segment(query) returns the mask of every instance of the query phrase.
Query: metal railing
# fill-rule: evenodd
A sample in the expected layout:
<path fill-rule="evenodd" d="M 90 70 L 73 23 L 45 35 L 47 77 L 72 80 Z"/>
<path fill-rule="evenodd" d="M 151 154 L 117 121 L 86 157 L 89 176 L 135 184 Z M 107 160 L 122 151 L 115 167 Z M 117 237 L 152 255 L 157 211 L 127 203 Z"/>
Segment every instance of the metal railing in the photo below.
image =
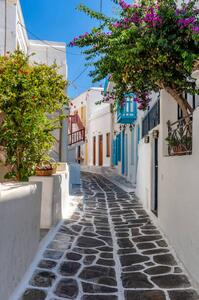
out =
<path fill-rule="evenodd" d="M 173 123 L 172 124 L 169 120 L 168 123 L 168 136 L 166 140 L 168 143 L 168 152 L 169 156 L 173 156 L 188 155 L 192 154 L 192 115 L 185 117 Z"/>
<path fill-rule="evenodd" d="M 144 118 L 142 122 L 142 138 L 146 136 L 149 132 L 151 130 L 158 125 L 159 125 L 160 121 L 160 101 L 159 96 L 157 101 L 150 110 Z"/>

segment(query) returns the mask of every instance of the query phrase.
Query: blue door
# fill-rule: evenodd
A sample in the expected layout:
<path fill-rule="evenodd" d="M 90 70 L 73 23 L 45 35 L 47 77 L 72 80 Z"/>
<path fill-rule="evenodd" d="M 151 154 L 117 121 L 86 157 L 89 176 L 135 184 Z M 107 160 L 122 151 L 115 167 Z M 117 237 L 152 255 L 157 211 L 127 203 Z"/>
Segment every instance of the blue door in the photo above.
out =
<path fill-rule="evenodd" d="M 125 175 L 128 176 L 128 136 L 126 133 L 125 138 L 126 136 L 125 141 Z"/>
<path fill-rule="evenodd" d="M 124 176 L 125 172 L 125 133 L 126 132 L 122 131 L 122 142 L 121 140 L 122 146 L 122 173 Z"/>
<path fill-rule="evenodd" d="M 121 159 L 121 134 L 120 132 L 117 136 L 117 152 L 118 160 L 120 163 Z"/>
<path fill-rule="evenodd" d="M 116 151 L 116 140 L 113 140 L 112 143 L 112 164 L 115 165 L 117 164 Z"/>

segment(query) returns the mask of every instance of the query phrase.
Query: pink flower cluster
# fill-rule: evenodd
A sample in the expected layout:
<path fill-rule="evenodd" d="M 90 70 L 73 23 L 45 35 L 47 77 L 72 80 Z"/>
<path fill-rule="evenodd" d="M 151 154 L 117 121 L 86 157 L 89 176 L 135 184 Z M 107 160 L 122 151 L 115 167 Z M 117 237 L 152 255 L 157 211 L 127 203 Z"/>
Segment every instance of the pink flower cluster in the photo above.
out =
<path fill-rule="evenodd" d="M 197 34 L 199 34 L 199 26 L 194 26 L 196 27 L 192 27 L 193 32 Z"/>
<path fill-rule="evenodd" d="M 128 4 L 123 0 L 120 0 L 119 3 L 119 4 L 123 10 L 126 10 L 132 7 L 132 5 Z"/>
<path fill-rule="evenodd" d="M 117 22 L 113 24 L 114 29 L 115 28 L 119 28 L 124 26 L 123 25 L 121 22 Z"/>
<path fill-rule="evenodd" d="M 151 7 L 144 17 L 140 17 L 138 12 L 133 12 L 132 16 L 125 18 L 120 21 L 118 21 L 115 23 L 113 25 L 114 28 L 125 28 L 123 29 L 129 28 L 129 24 L 133 23 L 137 25 L 138 24 L 140 24 L 144 22 L 148 24 L 150 27 L 154 27 L 162 22 L 162 21 L 157 12 L 156 12 L 159 7 L 160 6 L 154 6 L 156 7 Z M 135 8 L 135 9 L 139 7 L 140 6 L 136 5 L 131 6 L 130 4 L 130 7 Z M 126 6 L 125 5 L 126 9 L 129 8 L 129 4 L 128 7 Z"/>
<path fill-rule="evenodd" d="M 155 11 L 154 8 L 150 8 L 150 12 L 147 13 L 143 20 L 144 20 L 144 22 L 148 23 L 154 27 L 159 23 L 163 22 L 162 21 L 161 19 Z"/>
<path fill-rule="evenodd" d="M 134 102 L 135 102 L 139 104 L 138 109 L 141 110 L 145 110 L 148 106 L 151 100 L 150 95 L 148 92 L 143 92 L 145 93 L 141 93 L 137 94 L 135 98 L 134 97 Z"/>
<path fill-rule="evenodd" d="M 195 16 L 191 16 L 193 17 L 183 18 L 182 18 L 178 20 L 178 24 L 179 24 L 181 28 L 185 28 L 189 26 L 190 25 L 192 25 L 196 23 L 196 19 Z"/>
<path fill-rule="evenodd" d="M 75 36 L 77 37 L 74 37 L 73 41 L 72 41 L 68 44 L 72 47 L 76 46 L 78 40 L 79 40 L 83 39 L 89 35 L 89 33 L 87 32 L 85 33 L 84 34 L 79 36 L 80 37 Z"/>
<path fill-rule="evenodd" d="M 102 101 L 104 103 L 108 103 L 113 104 L 115 100 L 115 96 L 114 93 L 108 93 L 107 91 L 106 97 L 105 95 Z"/>

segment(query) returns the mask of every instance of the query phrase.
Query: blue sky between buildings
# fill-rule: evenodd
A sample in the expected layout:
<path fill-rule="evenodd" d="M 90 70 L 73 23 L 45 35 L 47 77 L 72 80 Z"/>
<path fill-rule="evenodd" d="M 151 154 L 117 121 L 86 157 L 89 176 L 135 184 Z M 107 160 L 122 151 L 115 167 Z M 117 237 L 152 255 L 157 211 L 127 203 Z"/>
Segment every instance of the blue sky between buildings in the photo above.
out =
<path fill-rule="evenodd" d="M 91 19 L 83 13 L 76 10 L 76 8 L 80 3 L 86 5 L 95 10 L 100 10 L 100 0 L 34 0 L 20 0 L 29 38 L 35 39 L 34 35 L 38 36 L 41 40 L 48 40 L 68 43 L 76 36 L 88 31 L 98 23 L 95 20 Z M 85 60 L 84 55 L 81 54 L 81 49 L 75 47 L 75 48 L 67 48 L 67 57 L 69 76 L 69 81 L 71 82 L 81 74 L 85 69 Z M 68 92 L 70 97 L 73 98 L 80 94 L 80 93 L 94 85 L 91 78 L 89 76 L 89 69 L 87 69 L 73 84 L 69 86 Z M 109 16 L 113 16 L 117 10 L 116 5 L 110 0 L 103 0 L 103 12 Z M 103 82 L 99 83 L 95 83 L 95 86 L 103 85 Z M 126 1 L 130 3 L 132 1 Z"/>

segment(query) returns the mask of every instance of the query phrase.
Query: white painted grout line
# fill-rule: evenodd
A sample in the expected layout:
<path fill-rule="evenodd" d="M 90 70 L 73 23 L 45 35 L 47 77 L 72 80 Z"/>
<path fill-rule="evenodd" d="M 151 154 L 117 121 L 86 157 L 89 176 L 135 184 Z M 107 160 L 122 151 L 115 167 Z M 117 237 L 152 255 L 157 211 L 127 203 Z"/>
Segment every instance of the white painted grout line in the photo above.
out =
<path fill-rule="evenodd" d="M 64 225 L 64 220 L 60 221 L 57 226 L 51 229 L 40 244 L 36 256 L 21 282 L 9 300 L 19 300 L 19 299 L 27 288 L 33 288 L 39 290 L 47 291 L 47 296 L 46 300 L 51 300 L 55 298 L 59 300 L 67 299 L 56 296 L 53 292 L 58 283 L 62 279 L 66 279 L 71 278 L 63 276 L 59 272 L 59 267 L 66 259 L 66 254 L 72 251 L 73 247 L 76 247 L 77 240 L 81 235 L 86 225 L 79 224 L 83 227 L 80 232 L 74 232 L 76 235 L 73 241 L 68 243 L 71 247 L 65 250 L 60 250 L 65 254 L 58 260 L 54 260 L 57 262 L 57 266 L 53 270 L 45 269 L 41 269 L 45 271 L 53 272 L 56 276 L 56 279 L 51 286 L 46 288 L 34 287 L 29 284 L 29 281 L 34 273 L 38 269 L 38 263 L 43 259 L 52 260 L 43 257 L 43 253 L 47 250 L 57 250 L 55 249 L 46 248 L 55 237 L 62 225 L 63 225 L 72 230 L 71 225 L 77 225 L 83 216 L 86 220 L 86 215 L 91 216 L 93 207 L 88 205 L 85 210 L 78 210 L 73 211 L 79 214 L 79 218 L 70 224 L 69 225 Z M 116 231 L 114 230 L 114 226 L 116 226 L 112 220 L 108 200 L 108 195 L 101 186 L 101 181 L 98 182 L 95 177 L 92 179 L 100 190 L 92 190 L 92 182 L 88 181 L 88 189 L 93 191 L 93 195 L 89 195 L 84 194 L 84 198 L 88 197 L 88 201 L 93 201 L 98 192 L 104 194 L 104 202 L 106 205 L 106 215 L 108 219 L 109 226 L 107 228 L 111 233 L 113 244 L 113 258 L 115 262 L 115 266 L 109 266 L 115 269 L 118 293 L 117 291 L 118 300 L 125 300 L 123 284 L 121 279 L 122 269 L 120 262 L 119 256 L 117 252 L 119 248 L 117 241 Z M 163 239 L 168 243 L 168 247 L 161 247 L 157 246 L 157 249 L 165 248 L 169 250 L 168 254 L 172 254 L 176 260 L 177 264 L 176 267 L 180 267 L 184 271 L 184 267 L 177 257 L 175 252 L 169 244 L 167 239 L 163 233 L 156 219 L 156 223 L 149 212 L 144 209 L 142 204 L 138 201 L 137 206 L 132 206 L 132 212 L 120 216 L 125 223 L 131 215 L 134 211 L 136 219 L 142 216 L 134 210 L 136 207 L 145 210 L 148 216 L 149 220 L 154 221 L 151 225 L 155 225 L 156 229 L 160 230 L 161 239 Z M 138 291 L 155 290 L 163 291 L 166 296 L 166 300 L 170 300 L 168 291 L 175 289 L 173 288 L 162 289 L 151 281 L 151 275 L 142 272 L 149 267 L 144 263 L 153 262 L 153 255 L 146 255 L 149 257 L 149 261 L 137 263 L 145 268 L 139 272 L 145 274 L 149 282 L 153 284 L 153 288 L 145 289 L 147 288 L 128 288 L 128 290 Z M 96 266 L 96 262 L 100 256 L 100 252 L 98 252 L 95 259 L 92 264 L 86 265 L 83 264 L 84 254 L 79 262 L 81 266 L 76 275 L 71 277 L 78 282 L 79 293 L 76 300 L 80 300 L 84 293 L 83 292 L 81 283 L 86 281 L 78 277 L 82 270 L 86 267 Z M 130 228 L 128 228 L 128 237 L 131 242 L 132 240 L 133 245 L 136 250 L 136 254 L 144 255 L 142 251 L 138 248 L 136 243 L 133 242 L 132 238 L 136 237 L 131 234 Z M 99 209 L 99 213 L 92 216 L 90 220 L 88 216 L 88 222 L 92 223 L 96 232 L 96 226 L 94 223 L 94 217 L 101 216 L 104 208 Z M 115 211 L 123 209 L 122 203 L 118 202 L 119 207 L 110 207 Z M 165 274 L 157 274 L 157 276 L 163 276 L 169 274 L 174 274 L 174 266 L 171 267 L 171 271 Z M 131 201 L 133 201 L 133 196 L 130 195 L 130 199 L 126 199 L 128 205 L 132 205 Z M 193 287 L 188 288 L 174 288 L 177 290 L 189 290 Z M 111 191 L 116 197 L 118 192 Z M 93 296 L 93 300 L 95 299 L 95 294 L 87 293 Z M 188 279 L 189 279 L 188 273 L 184 272 L 182 274 L 187 275 Z M 109 188 L 109 184 L 105 182 L 105 186 Z M 159 266 L 161 265 L 156 262 L 154 266 Z M 72 196 L 73 199 L 78 199 L 78 197 Z M 114 292 L 108 295 L 117 295 Z M 139 233 L 144 235 L 139 228 Z M 100 237 L 96 236 L 95 238 L 100 240 Z M 106 295 L 103 293 L 97 293 L 100 295 Z M 102 286 L 107 286 L 104 284 L 98 284 Z M 108 178 L 104 177 L 106 180 L 110 181 Z M 107 242 L 104 241 L 107 246 L 109 246 Z M 71 235 L 64 234 L 66 237 Z M 91 284 L 95 284 L 94 282 L 90 282 Z M 91 210 L 89 213 L 89 207 Z M 154 243 L 157 241 L 151 241 Z M 100 173 L 99 175 L 103 177 Z M 82 186 L 81 189 L 83 191 Z"/>
<path fill-rule="evenodd" d="M 111 234 L 113 242 L 113 256 L 115 263 L 115 269 L 116 277 L 118 292 L 118 300 L 125 300 L 124 295 L 124 289 L 122 284 L 121 275 L 121 269 L 119 257 L 117 253 L 117 252 L 119 249 L 117 242 L 116 234 L 114 230 L 114 228 L 110 214 L 110 213 L 107 200 L 107 195 L 106 197 L 106 201 L 108 217 Z"/>
<path fill-rule="evenodd" d="M 99 175 L 106 179 L 117 186 L 118 187 L 122 189 L 123 190 L 128 193 L 133 192 L 135 192 L 135 187 L 129 187 L 124 184 L 120 183 L 116 180 L 112 178 L 113 176 L 114 178 L 114 174 L 112 177 L 110 177 L 100 172 L 98 172 L 94 170 L 81 170 L 81 172 L 86 173 L 86 172 Z M 123 178 L 122 175 L 121 177 Z"/>
<path fill-rule="evenodd" d="M 38 263 L 39 263 L 43 256 L 43 254 L 46 249 L 48 245 L 56 234 L 59 228 L 62 224 L 65 221 L 61 220 L 56 226 L 49 230 L 49 231 L 46 237 L 40 242 L 39 247 L 37 251 L 36 255 L 24 276 L 14 292 L 8 300 L 19 300 L 25 290 L 29 285 L 29 281 L 37 267 Z"/>
<path fill-rule="evenodd" d="M 46 236 L 42 239 L 40 243 L 36 254 L 32 262 L 28 268 L 21 281 L 16 288 L 8 300 L 19 300 L 22 295 L 27 288 L 36 289 L 41 289 L 47 292 L 47 294 L 51 287 L 45 288 L 34 287 L 28 284 L 32 276 L 36 270 L 39 263 L 41 259 L 54 260 L 52 259 L 45 258 L 44 259 L 43 254 L 46 250 L 51 250 L 53 249 L 48 249 L 47 247 L 52 240 L 53 240 L 59 229 L 64 223 L 65 219 L 63 219 L 55 226 L 50 229 Z M 69 196 L 69 199 L 67 199 L 69 205 L 72 204 L 72 200 L 80 198 L 77 196 Z M 55 260 L 57 263 L 57 267 L 59 264 L 59 260 Z M 48 270 L 46 271 L 50 271 L 52 270 Z M 63 249 L 62 252 L 64 252 Z"/>

